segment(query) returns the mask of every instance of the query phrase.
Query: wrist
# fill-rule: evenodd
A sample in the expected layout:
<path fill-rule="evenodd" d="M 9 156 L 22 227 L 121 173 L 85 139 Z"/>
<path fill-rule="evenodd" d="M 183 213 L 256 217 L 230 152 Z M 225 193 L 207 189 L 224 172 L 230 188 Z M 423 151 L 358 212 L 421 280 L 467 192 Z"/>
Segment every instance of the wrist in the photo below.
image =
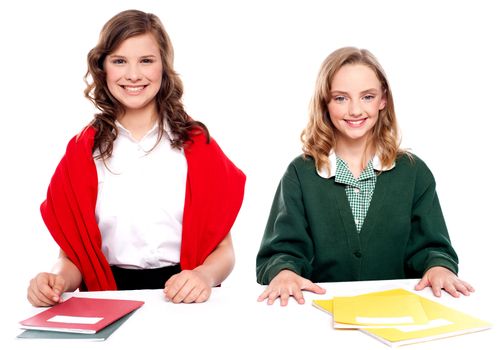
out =
<path fill-rule="evenodd" d="M 209 271 L 204 265 L 201 265 L 193 269 L 193 271 L 196 271 L 204 282 L 210 287 L 214 287 L 216 284 L 214 279 Z"/>

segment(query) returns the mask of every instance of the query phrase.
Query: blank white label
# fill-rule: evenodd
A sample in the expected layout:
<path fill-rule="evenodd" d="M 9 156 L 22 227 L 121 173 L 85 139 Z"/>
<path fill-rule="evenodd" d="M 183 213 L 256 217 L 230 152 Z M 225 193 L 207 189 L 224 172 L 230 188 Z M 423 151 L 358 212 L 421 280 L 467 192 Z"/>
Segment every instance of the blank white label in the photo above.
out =
<path fill-rule="evenodd" d="M 413 318 L 410 316 L 405 316 L 403 317 L 381 317 L 377 318 L 371 317 L 356 317 L 356 321 L 363 324 L 398 324 L 413 323 Z"/>
<path fill-rule="evenodd" d="M 47 320 L 49 322 L 71 323 L 82 324 L 95 324 L 102 320 L 104 318 L 100 317 L 81 317 L 69 316 L 61 315 L 57 315 Z"/>

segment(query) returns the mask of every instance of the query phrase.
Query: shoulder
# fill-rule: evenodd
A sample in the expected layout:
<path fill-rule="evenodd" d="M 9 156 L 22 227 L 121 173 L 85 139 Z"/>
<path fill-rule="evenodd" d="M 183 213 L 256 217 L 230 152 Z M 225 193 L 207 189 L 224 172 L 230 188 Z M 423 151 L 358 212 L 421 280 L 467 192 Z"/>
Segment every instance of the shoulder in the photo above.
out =
<path fill-rule="evenodd" d="M 283 178 L 286 179 L 296 179 L 301 181 L 312 181 L 306 179 L 318 177 L 316 171 L 314 159 L 312 157 L 302 154 L 295 157 L 289 164 L 285 171 Z"/>
<path fill-rule="evenodd" d="M 396 166 L 407 168 L 410 168 L 416 170 L 425 170 L 430 171 L 429 167 L 427 165 L 424 160 L 415 154 L 410 152 L 406 152 L 399 155 L 398 156 L 396 160 Z"/>
<path fill-rule="evenodd" d="M 302 154 L 297 156 L 290 162 L 289 167 L 293 167 L 301 169 L 314 168 L 315 166 L 314 160 L 312 157 Z"/>
<path fill-rule="evenodd" d="M 289 164 L 287 168 L 287 172 L 294 171 L 298 173 L 300 173 L 307 172 L 311 170 L 315 170 L 315 164 L 313 158 L 309 156 L 302 154 L 297 156 L 289 163 Z"/>
<path fill-rule="evenodd" d="M 245 177 L 244 173 L 242 172 L 224 152 L 213 137 L 208 137 L 203 133 L 197 133 L 191 136 L 191 141 L 186 142 L 184 146 L 184 153 L 188 163 L 188 168 L 192 169 L 196 168 L 209 169 L 223 169 L 228 173 L 233 173 L 243 177 Z"/>
<path fill-rule="evenodd" d="M 193 127 L 189 132 L 189 140 L 185 141 L 183 148 L 186 151 L 190 151 L 193 149 L 197 150 L 198 149 L 205 149 L 214 147 L 218 148 L 217 142 L 211 137 L 205 133 L 201 127 Z"/>
<path fill-rule="evenodd" d="M 216 140 L 212 137 L 207 137 L 204 133 L 200 132 L 190 134 L 190 140 L 186 141 L 183 146 L 183 150 L 186 156 L 194 159 L 198 158 L 209 157 L 221 156 L 225 155 L 223 151 L 218 144 Z"/>
<path fill-rule="evenodd" d="M 396 166 L 397 172 L 403 174 L 410 175 L 415 178 L 415 182 L 421 182 L 425 183 L 434 182 L 434 177 L 430 169 L 424 160 L 415 154 L 413 153 L 407 152 L 398 156 L 396 160 Z"/>
<path fill-rule="evenodd" d="M 72 151 L 79 150 L 83 150 L 87 151 L 88 149 L 92 150 L 94 144 L 94 140 L 96 132 L 95 128 L 89 124 L 82 129 L 79 133 L 72 137 L 67 146 L 67 152 Z"/>

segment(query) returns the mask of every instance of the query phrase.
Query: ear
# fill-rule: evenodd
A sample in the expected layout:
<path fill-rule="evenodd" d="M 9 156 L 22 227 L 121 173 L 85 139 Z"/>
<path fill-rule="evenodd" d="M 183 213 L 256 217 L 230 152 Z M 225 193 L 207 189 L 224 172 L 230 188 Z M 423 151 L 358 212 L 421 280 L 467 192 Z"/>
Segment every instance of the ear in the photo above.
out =
<path fill-rule="evenodd" d="M 385 91 L 384 92 L 379 105 L 379 110 L 383 110 L 386 106 L 387 102 L 387 95 Z"/>

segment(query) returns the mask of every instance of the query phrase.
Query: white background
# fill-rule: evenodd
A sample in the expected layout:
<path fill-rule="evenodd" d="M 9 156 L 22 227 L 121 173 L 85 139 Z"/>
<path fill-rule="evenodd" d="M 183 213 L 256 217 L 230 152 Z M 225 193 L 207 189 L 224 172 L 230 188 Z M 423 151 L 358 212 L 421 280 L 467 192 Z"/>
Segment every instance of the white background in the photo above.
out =
<path fill-rule="evenodd" d="M 157 14 L 163 22 L 175 48 L 175 67 L 184 82 L 186 109 L 191 116 L 204 122 L 227 154 L 247 174 L 246 199 L 233 229 L 237 263 L 225 286 L 255 282 L 255 258 L 276 186 L 288 163 L 302 151 L 299 136 L 307 121 L 307 109 L 320 63 L 331 51 L 346 45 L 367 48 L 378 57 L 390 79 L 405 147 L 409 147 L 429 165 L 437 180 L 437 188 L 452 240 L 460 258 L 460 276 L 484 290 L 498 286 L 498 197 L 498 153 L 500 58 L 498 13 L 488 1 L 258 1 L 31 1 L 20 0 L 12 3 L 2 2 L 0 13 L 0 40 L 1 162 L 0 233 L 2 237 L 0 264 L 4 301 L 24 302 L 28 280 L 38 272 L 50 269 L 57 255 L 57 248 L 40 218 L 39 205 L 44 199 L 48 183 L 69 139 L 91 120 L 94 109 L 83 96 L 87 52 L 95 45 L 102 24 L 119 11 L 134 8 Z"/>

